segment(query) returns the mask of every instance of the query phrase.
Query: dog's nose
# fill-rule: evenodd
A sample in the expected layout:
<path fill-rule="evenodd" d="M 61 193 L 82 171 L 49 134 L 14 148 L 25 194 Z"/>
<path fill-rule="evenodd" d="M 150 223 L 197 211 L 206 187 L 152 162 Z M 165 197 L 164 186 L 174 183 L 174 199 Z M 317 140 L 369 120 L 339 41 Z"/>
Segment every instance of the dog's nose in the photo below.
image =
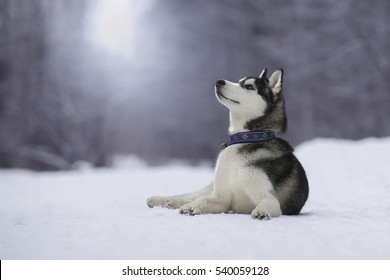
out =
<path fill-rule="evenodd" d="M 219 80 L 216 82 L 216 86 L 220 86 L 225 85 L 225 81 L 223 80 Z"/>

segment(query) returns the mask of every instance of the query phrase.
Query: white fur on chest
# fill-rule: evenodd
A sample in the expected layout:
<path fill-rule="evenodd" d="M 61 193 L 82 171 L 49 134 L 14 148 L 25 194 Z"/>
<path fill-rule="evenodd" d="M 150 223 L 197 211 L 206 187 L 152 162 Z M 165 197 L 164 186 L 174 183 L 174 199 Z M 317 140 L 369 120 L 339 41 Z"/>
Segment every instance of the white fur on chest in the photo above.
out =
<path fill-rule="evenodd" d="M 258 153 L 246 155 L 237 152 L 241 144 L 229 146 L 221 152 L 217 161 L 215 173 L 214 190 L 217 195 L 231 198 L 231 210 L 240 213 L 250 213 L 259 202 L 258 200 L 267 195 L 273 188 L 269 178 L 263 170 L 250 165 L 250 162 L 259 156 Z"/>

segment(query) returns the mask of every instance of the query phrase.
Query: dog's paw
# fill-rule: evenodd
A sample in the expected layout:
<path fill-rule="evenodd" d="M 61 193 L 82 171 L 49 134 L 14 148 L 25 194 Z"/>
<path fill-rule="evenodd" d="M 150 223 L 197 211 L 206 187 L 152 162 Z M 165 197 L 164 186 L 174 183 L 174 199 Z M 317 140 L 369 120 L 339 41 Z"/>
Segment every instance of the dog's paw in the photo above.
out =
<path fill-rule="evenodd" d="M 251 217 L 254 219 L 265 220 L 270 220 L 272 218 L 270 214 L 265 212 L 261 213 L 260 211 L 260 213 L 258 212 L 252 211 Z"/>
<path fill-rule="evenodd" d="M 251 214 L 252 218 L 256 219 L 265 220 L 269 220 L 273 217 L 277 217 L 281 215 L 282 214 L 279 202 L 274 198 L 270 197 L 271 198 L 263 199 L 252 212 Z"/>
<path fill-rule="evenodd" d="M 177 209 L 179 208 L 187 202 L 182 199 L 178 199 L 171 197 L 165 197 L 156 196 L 149 198 L 147 201 L 147 205 L 151 208 L 157 206 L 159 206 L 171 209 Z"/>
<path fill-rule="evenodd" d="M 192 207 L 192 205 L 190 204 L 184 204 L 180 209 L 180 214 L 188 215 L 192 216 L 196 215 L 201 214 L 201 210 L 200 208 Z"/>
<path fill-rule="evenodd" d="M 270 220 L 272 217 L 272 215 L 267 211 L 263 209 L 256 208 L 252 211 L 251 216 L 253 219 L 266 220 Z"/>
<path fill-rule="evenodd" d="M 155 207 L 156 206 L 160 206 L 165 207 L 166 203 L 166 199 L 164 197 L 154 196 L 147 199 L 147 205 L 151 208 Z"/>
<path fill-rule="evenodd" d="M 190 201 L 188 201 L 181 199 L 171 199 L 166 201 L 165 206 L 167 208 L 174 209 L 178 209 L 184 205 L 185 204 L 189 202 Z"/>

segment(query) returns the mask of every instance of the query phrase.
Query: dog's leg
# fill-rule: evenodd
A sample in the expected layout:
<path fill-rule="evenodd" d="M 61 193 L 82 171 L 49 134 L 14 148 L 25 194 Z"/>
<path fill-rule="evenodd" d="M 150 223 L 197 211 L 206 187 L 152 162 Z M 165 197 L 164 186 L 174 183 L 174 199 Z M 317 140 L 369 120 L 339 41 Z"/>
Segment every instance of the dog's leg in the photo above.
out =
<path fill-rule="evenodd" d="M 279 201 L 272 195 L 271 195 L 262 199 L 260 202 L 252 212 L 251 214 L 252 218 L 259 219 L 269 219 L 272 217 L 277 217 L 281 215 L 282 213 L 280 207 Z"/>
<path fill-rule="evenodd" d="M 277 217 L 281 215 L 282 214 L 279 201 L 277 199 L 270 191 L 269 193 L 262 195 L 259 202 L 255 205 L 257 205 L 255 209 L 253 210 L 251 214 L 252 218 L 259 219 L 269 219 L 273 217 Z"/>
<path fill-rule="evenodd" d="M 214 193 L 212 195 L 200 198 L 188 204 L 183 205 L 180 209 L 181 214 L 195 215 L 202 214 L 213 214 L 224 213 L 228 212 L 230 206 L 231 196 L 226 195 L 222 196 Z"/>
<path fill-rule="evenodd" d="M 201 197 L 207 196 L 211 194 L 212 193 L 214 188 L 214 184 L 212 183 L 206 187 L 198 191 L 192 193 L 188 193 L 174 196 L 154 196 L 148 199 L 147 203 L 149 207 L 160 206 L 168 208 L 177 209 L 184 205 L 192 202 Z"/>
<path fill-rule="evenodd" d="M 243 190 L 251 201 L 252 201 L 255 207 L 251 214 L 252 218 L 261 219 L 269 219 L 273 217 L 277 217 L 282 214 L 279 202 L 275 196 L 273 191 L 273 187 L 270 181 L 263 177 L 259 177 L 254 180 L 256 182 L 261 182 L 262 186 L 260 188 L 258 184 L 253 184 L 253 179 L 251 184 L 249 180 Z"/>

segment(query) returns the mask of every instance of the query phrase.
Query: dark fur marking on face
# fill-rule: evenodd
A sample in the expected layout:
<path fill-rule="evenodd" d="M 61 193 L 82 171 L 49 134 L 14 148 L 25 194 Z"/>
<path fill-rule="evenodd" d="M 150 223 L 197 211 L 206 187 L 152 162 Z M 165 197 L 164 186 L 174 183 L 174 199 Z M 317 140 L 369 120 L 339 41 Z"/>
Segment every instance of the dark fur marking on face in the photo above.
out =
<path fill-rule="evenodd" d="M 274 97 L 272 92 L 268 84 L 268 79 L 264 78 L 250 77 L 246 77 L 239 82 L 239 85 L 243 88 L 245 88 L 245 82 L 248 80 L 254 80 L 254 83 L 256 87 L 256 91 L 267 103 L 268 104 L 272 104 L 273 102 Z"/>
<path fill-rule="evenodd" d="M 258 94 L 268 103 L 266 104 L 273 104 L 274 102 L 274 96 L 268 84 L 268 80 L 267 79 L 263 79 L 259 78 L 255 80 L 255 86 L 256 84 Z"/>
<path fill-rule="evenodd" d="M 263 99 L 266 102 L 267 106 L 263 116 L 254 119 L 247 122 L 244 128 L 250 130 L 250 131 L 267 129 L 275 131 L 286 131 L 287 127 L 287 119 L 285 113 L 284 104 L 284 100 L 283 96 L 281 92 L 276 95 L 273 93 L 266 78 L 246 77 L 239 82 L 239 85 L 244 88 L 245 82 L 249 79 L 253 79 L 256 87 L 256 91 Z"/>
<path fill-rule="evenodd" d="M 249 121 L 245 124 L 244 128 L 251 131 L 260 130 L 264 130 L 266 129 L 276 131 L 280 131 L 284 132 L 287 128 L 287 118 L 285 113 L 283 97 L 280 92 L 277 99 L 272 104 L 268 104 L 263 116 L 253 119 Z"/>

